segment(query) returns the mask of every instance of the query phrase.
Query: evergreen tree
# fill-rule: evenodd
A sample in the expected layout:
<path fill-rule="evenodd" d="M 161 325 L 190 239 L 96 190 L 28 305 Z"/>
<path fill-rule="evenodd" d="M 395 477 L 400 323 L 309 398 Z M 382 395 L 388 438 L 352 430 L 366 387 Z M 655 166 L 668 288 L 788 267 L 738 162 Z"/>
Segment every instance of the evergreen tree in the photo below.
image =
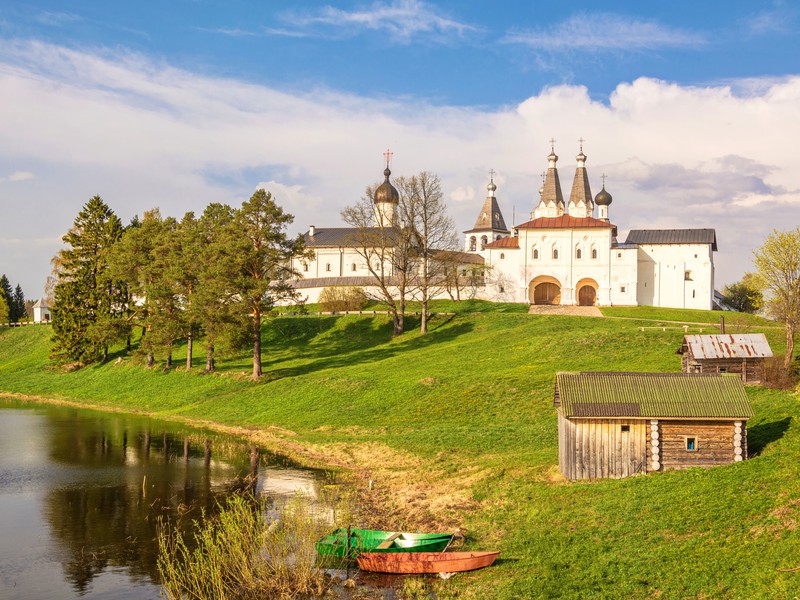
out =
<path fill-rule="evenodd" d="M 289 239 L 284 230 L 293 220 L 293 216 L 284 212 L 275 202 L 269 192 L 259 188 L 235 214 L 233 235 L 230 239 L 231 247 L 235 249 L 238 266 L 234 289 L 241 300 L 243 312 L 249 314 L 253 356 L 252 378 L 257 379 L 262 375 L 261 354 L 261 324 L 263 314 L 281 300 L 296 297 L 295 289 L 286 281 L 301 276 L 291 266 L 291 258 L 304 257 L 306 253 L 302 237 Z"/>
<path fill-rule="evenodd" d="M 62 239 L 67 245 L 54 260 L 57 282 L 54 289 L 53 324 L 53 358 L 62 361 L 74 361 L 85 363 L 107 358 L 109 344 L 125 335 L 126 323 L 121 317 L 126 309 L 124 289 L 110 276 L 108 260 L 111 248 L 121 237 L 123 230 L 120 220 L 98 195 L 86 203 L 77 216 L 71 229 Z"/>
<path fill-rule="evenodd" d="M 24 295 L 21 286 L 18 284 L 15 289 L 10 307 L 10 311 L 14 315 L 10 318 L 14 322 L 27 319 L 27 314 Z"/>

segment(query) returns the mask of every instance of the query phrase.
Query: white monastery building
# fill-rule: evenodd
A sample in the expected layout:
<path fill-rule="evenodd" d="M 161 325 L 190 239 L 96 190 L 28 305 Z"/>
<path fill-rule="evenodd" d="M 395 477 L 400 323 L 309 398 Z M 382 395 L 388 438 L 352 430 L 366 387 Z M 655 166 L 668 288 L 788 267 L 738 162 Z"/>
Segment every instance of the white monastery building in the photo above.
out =
<path fill-rule="evenodd" d="M 713 252 L 717 250 L 715 230 L 711 229 L 663 230 L 631 230 L 624 243 L 617 240 L 617 228 L 610 219 L 612 196 L 604 188 L 593 199 L 585 165 L 586 157 L 581 149 L 569 198 L 565 204 L 556 164 L 559 158 L 552 150 L 548 158 L 549 163 L 539 201 L 530 215 L 530 220 L 507 230 L 495 196 L 496 185 L 490 181 L 486 200 L 473 228 L 465 232 L 465 251 L 482 256 L 488 268 L 482 297 L 489 300 L 546 305 L 646 305 L 681 308 L 713 309 L 714 271 Z"/>
<path fill-rule="evenodd" d="M 610 219 L 612 196 L 603 187 L 596 196 L 592 196 L 586 166 L 586 156 L 581 149 L 569 198 L 565 204 L 556 164 L 558 159 L 552 148 L 539 200 L 526 222 L 507 228 L 495 194 L 496 188 L 492 177 L 487 187 L 488 194 L 472 229 L 466 230 L 464 251 L 456 254 L 464 268 L 480 266 L 485 269 L 483 284 L 477 288 L 477 297 L 488 300 L 543 305 L 626 306 L 645 305 L 680 308 L 712 309 L 714 305 L 714 273 L 713 252 L 717 250 L 715 229 L 631 230 L 623 243 L 617 240 L 617 227 Z M 310 302 L 316 302 L 322 289 L 331 286 L 357 286 L 369 289 L 375 282 L 358 248 L 365 232 L 356 228 L 318 228 L 311 226 L 304 236 L 308 248 L 315 250 L 315 258 L 294 265 L 303 277 L 294 283 L 296 290 Z M 391 183 L 388 157 L 384 181 L 374 192 L 376 231 L 395 226 L 399 194 Z"/>

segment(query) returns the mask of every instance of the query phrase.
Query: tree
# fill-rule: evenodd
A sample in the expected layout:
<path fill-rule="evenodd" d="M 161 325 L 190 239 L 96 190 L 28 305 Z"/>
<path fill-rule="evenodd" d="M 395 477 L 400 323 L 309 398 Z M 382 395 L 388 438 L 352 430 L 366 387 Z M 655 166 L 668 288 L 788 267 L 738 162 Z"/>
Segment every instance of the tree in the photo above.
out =
<path fill-rule="evenodd" d="M 0 326 L 9 322 L 9 308 L 7 303 L 3 294 L 0 294 Z"/>
<path fill-rule="evenodd" d="M 794 346 L 795 333 L 800 322 L 800 226 L 796 229 L 784 232 L 774 231 L 755 252 L 756 279 L 766 299 L 765 307 L 768 314 L 784 322 L 786 329 L 786 341 L 787 349 L 783 367 L 788 371 L 791 365 Z"/>
<path fill-rule="evenodd" d="M 12 310 L 13 302 L 13 289 L 6 275 L 4 273 L 0 278 L 0 296 L 3 300 L 6 308 L 6 316 L 3 322 L 13 322 L 13 314 Z"/>
<path fill-rule="evenodd" d="M 171 348 L 175 340 L 182 336 L 184 330 L 179 303 L 174 286 L 171 265 L 173 258 L 171 249 L 176 232 L 177 224 L 174 218 L 163 218 L 158 208 L 145 212 L 141 221 L 126 230 L 119 242 L 112 249 L 109 260 L 111 277 L 124 284 L 133 306 L 126 321 L 142 328 L 139 350 L 146 353 L 148 367 L 153 367 L 155 351 L 166 351 L 166 368 L 172 368 Z"/>
<path fill-rule="evenodd" d="M 377 299 L 388 307 L 393 319 L 393 336 L 401 335 L 404 331 L 405 304 L 412 285 L 412 278 L 417 265 L 417 255 L 413 252 L 414 244 L 414 237 L 412 228 L 401 222 L 394 219 L 386 220 L 374 200 L 376 195 L 382 187 L 389 186 L 387 169 L 386 181 L 380 186 L 371 186 L 366 189 L 365 195 L 355 205 L 345 208 L 341 214 L 343 220 L 355 229 L 353 242 L 354 250 L 364 261 L 378 291 Z"/>
<path fill-rule="evenodd" d="M 21 286 L 18 284 L 15 289 L 10 307 L 10 311 L 13 315 L 11 321 L 18 322 L 22 319 L 27 319 L 27 313 L 24 295 Z"/>
<path fill-rule="evenodd" d="M 723 294 L 728 305 L 732 308 L 740 312 L 751 313 L 755 313 L 761 309 L 763 305 L 763 295 L 759 288 L 757 277 L 751 273 L 745 273 L 741 281 L 728 285 L 723 288 Z"/>
<path fill-rule="evenodd" d="M 53 259 L 56 281 L 54 289 L 53 322 L 53 357 L 62 361 L 74 361 L 85 363 L 107 358 L 109 345 L 120 337 L 126 325 L 120 318 L 125 308 L 118 283 L 110 277 L 108 259 L 112 247 L 120 239 L 123 229 L 120 220 L 98 195 L 86 203 L 77 216 L 71 229 L 62 239 L 68 245 Z"/>
<path fill-rule="evenodd" d="M 426 171 L 408 178 L 398 178 L 396 182 L 399 193 L 399 208 L 403 225 L 411 230 L 413 249 L 417 259 L 417 272 L 413 274 L 417 280 L 422 306 L 421 333 L 425 334 L 427 330 L 429 300 L 446 287 L 446 273 L 452 253 L 457 244 L 453 220 L 447 214 L 438 176 Z M 444 251 L 450 251 L 445 260 L 438 260 L 438 256 Z"/>
<path fill-rule="evenodd" d="M 252 319 L 251 326 L 253 353 L 252 379 L 257 379 L 262 375 L 261 352 L 261 331 L 262 315 L 280 301 L 296 298 L 297 294 L 288 281 L 300 277 L 299 273 L 291 267 L 291 259 L 308 256 L 301 236 L 290 240 L 284 231 L 294 218 L 275 203 L 271 194 L 260 188 L 235 212 L 230 240 L 237 253 L 239 266 L 235 289 L 241 300 L 243 308 Z"/>

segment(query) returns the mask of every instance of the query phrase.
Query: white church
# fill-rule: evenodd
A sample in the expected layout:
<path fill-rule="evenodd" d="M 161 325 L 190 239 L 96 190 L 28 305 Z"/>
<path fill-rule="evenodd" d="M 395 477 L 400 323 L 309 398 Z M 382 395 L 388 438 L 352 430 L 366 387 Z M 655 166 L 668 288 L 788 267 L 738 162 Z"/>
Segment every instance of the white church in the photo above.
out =
<path fill-rule="evenodd" d="M 526 222 L 507 228 L 495 194 L 496 188 L 492 178 L 487 188 L 488 194 L 472 229 L 465 231 L 465 250 L 457 255 L 464 268 L 482 266 L 485 272 L 482 285 L 477 288 L 477 298 L 495 301 L 526 303 L 533 305 L 627 306 L 646 305 L 665 307 L 707 309 L 714 308 L 714 273 L 713 252 L 717 250 L 715 229 L 631 230 L 623 243 L 617 240 L 617 228 L 610 219 L 611 196 L 604 188 L 593 198 L 585 165 L 586 157 L 581 149 L 569 198 L 565 204 L 556 164 L 559 159 L 551 149 L 549 164 L 539 201 Z M 295 289 L 309 302 L 316 302 L 322 289 L 333 286 L 356 286 L 368 289 L 375 283 L 358 249 L 359 229 L 312 227 L 304 235 L 307 247 L 315 251 L 315 258 L 293 265 L 303 277 L 294 282 Z M 395 224 L 399 194 L 390 181 L 390 171 L 387 164 L 384 181 L 374 194 L 375 214 L 384 223 Z"/>
<path fill-rule="evenodd" d="M 465 252 L 480 254 L 488 267 L 483 297 L 490 300 L 546 305 L 581 305 L 585 306 L 640 305 L 681 308 L 712 309 L 714 297 L 714 271 L 713 252 L 717 250 L 715 229 L 631 230 L 623 243 L 617 240 L 617 228 L 610 219 L 612 197 L 604 188 L 593 199 L 585 165 L 586 157 L 581 149 L 568 202 L 564 200 L 557 167 L 558 156 L 551 150 L 547 172 L 538 203 L 530 214 L 530 220 L 507 229 L 495 196 L 496 186 L 490 181 L 486 199 L 473 228 L 466 232 Z"/>

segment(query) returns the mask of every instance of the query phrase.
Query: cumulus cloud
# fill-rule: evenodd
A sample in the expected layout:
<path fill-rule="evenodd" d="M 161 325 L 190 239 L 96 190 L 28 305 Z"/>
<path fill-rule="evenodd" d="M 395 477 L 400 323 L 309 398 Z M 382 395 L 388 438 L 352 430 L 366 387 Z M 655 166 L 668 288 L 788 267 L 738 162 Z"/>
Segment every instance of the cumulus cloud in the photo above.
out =
<path fill-rule="evenodd" d="M 704 45 L 707 41 L 704 36 L 696 32 L 673 28 L 661 24 L 656 21 L 608 13 L 596 13 L 578 12 L 562 22 L 551 27 L 534 29 L 520 29 L 508 32 L 504 38 L 503 42 L 524 45 L 536 50 L 548 52 L 565 51 L 633 51 L 654 50 L 662 48 L 696 47 Z"/>
<path fill-rule="evenodd" d="M 516 106 L 496 108 L 436 106 L 416 99 L 372 99 L 321 88 L 294 93 L 234 80 L 198 75 L 129 53 L 91 53 L 35 42 L 0 43 L 0 112 L 0 173 L 37 173 L 22 185 L 5 185 L 0 198 L 0 212 L 17 215 L 15 238 L 57 240 L 69 227 L 82 204 L 99 193 L 124 220 L 158 205 L 163 214 L 179 217 L 189 209 L 200 213 L 209 202 L 242 203 L 260 185 L 272 191 L 279 203 L 295 217 L 294 233 L 315 226 L 341 226 L 340 211 L 363 195 L 366 186 L 382 181 L 384 149 L 392 148 L 394 175 L 411 175 L 424 169 L 439 174 L 459 231 L 470 227 L 481 207 L 490 167 L 495 170 L 496 194 L 507 223 L 525 221 L 537 200 L 551 135 L 555 137 L 564 194 L 568 194 L 582 137 L 593 192 L 599 191 L 601 174 L 607 174 L 606 188 L 614 197 L 610 216 L 621 230 L 648 227 L 716 227 L 720 248 L 717 273 L 722 283 L 738 279 L 749 266 L 750 253 L 772 229 L 797 223 L 800 158 L 793 145 L 800 136 L 800 77 L 789 77 L 734 93 L 731 86 L 688 87 L 647 78 L 620 84 L 605 104 L 592 99 L 582 86 L 549 87 Z M 36 289 L 49 272 L 49 260 L 60 246 L 56 244 L 0 254 L 0 272 L 25 270 L 35 281 L 22 287 Z"/>
<path fill-rule="evenodd" d="M 478 29 L 475 26 L 459 21 L 446 15 L 437 8 L 418 0 L 394 0 L 390 2 L 375 2 L 370 6 L 362 10 L 349 11 L 329 6 L 313 11 L 285 13 L 284 17 L 286 21 L 299 28 L 321 28 L 321 30 L 335 31 L 341 34 L 352 34 L 363 30 L 386 31 L 394 41 L 406 43 L 423 35 L 429 40 L 442 42 L 450 35 L 460 36 Z"/>

